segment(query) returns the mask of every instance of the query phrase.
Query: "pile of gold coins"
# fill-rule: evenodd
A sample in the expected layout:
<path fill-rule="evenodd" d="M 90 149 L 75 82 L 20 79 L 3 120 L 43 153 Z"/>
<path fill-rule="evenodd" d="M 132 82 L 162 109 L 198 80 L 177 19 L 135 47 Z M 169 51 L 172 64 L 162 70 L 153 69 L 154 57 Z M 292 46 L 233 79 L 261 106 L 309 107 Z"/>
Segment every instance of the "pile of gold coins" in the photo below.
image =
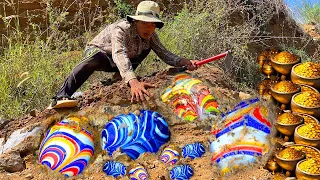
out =
<path fill-rule="evenodd" d="M 303 117 L 296 115 L 287 112 L 282 114 L 277 118 L 277 122 L 283 124 L 296 124 L 301 122 L 305 119 Z"/>
<path fill-rule="evenodd" d="M 278 156 L 283 159 L 290 160 L 298 159 L 303 157 L 304 155 L 305 154 L 301 151 L 299 151 L 293 148 L 287 148 L 283 149 L 283 150 L 279 152 Z"/>
<path fill-rule="evenodd" d="M 299 164 L 299 169 L 305 172 L 312 174 L 320 174 L 320 160 L 318 159 L 308 159 L 304 161 Z"/>
<path fill-rule="evenodd" d="M 301 93 L 296 96 L 295 95 L 294 102 L 296 103 L 303 106 L 308 107 L 320 107 L 320 95 L 319 93 L 309 92 L 311 91 L 306 91 Z"/>
<path fill-rule="evenodd" d="M 319 93 L 317 90 L 307 85 L 301 85 L 301 92 L 308 92 Z"/>
<path fill-rule="evenodd" d="M 311 117 L 308 115 L 300 114 L 296 114 L 299 116 L 303 118 L 304 119 L 304 123 L 307 124 L 318 124 L 317 120 L 316 119 Z"/>
<path fill-rule="evenodd" d="M 293 167 L 299 168 L 303 172 L 314 174 L 320 174 L 320 126 L 319 122 L 320 116 L 320 63 L 312 62 L 306 62 L 298 56 L 287 51 L 282 51 L 273 49 L 262 52 L 258 57 L 259 71 L 263 74 L 268 76 L 258 86 L 258 91 L 262 98 L 269 100 L 269 99 L 279 107 L 279 114 L 275 124 L 279 136 L 279 142 L 292 141 L 296 143 L 289 146 L 282 150 L 275 152 L 275 156 L 283 159 L 284 163 Z M 278 161 L 276 163 L 282 168 L 286 170 L 286 176 L 291 176 L 294 169 L 286 169 L 282 162 Z M 295 176 L 299 177 L 297 171 Z M 270 98 L 264 98 L 272 96 Z"/>
<path fill-rule="evenodd" d="M 300 136 L 311 139 L 320 139 L 320 125 L 314 124 L 305 124 L 303 125 L 299 127 L 298 126 L 297 132 Z"/>
<path fill-rule="evenodd" d="M 297 61 L 298 60 L 298 56 L 295 55 L 285 51 L 278 53 L 273 57 L 273 61 L 280 63 L 292 63 Z"/>
<path fill-rule="evenodd" d="M 311 62 L 306 62 L 298 65 L 293 69 L 296 74 L 303 77 L 308 78 L 316 78 L 320 77 L 320 64 Z"/>
<path fill-rule="evenodd" d="M 305 153 L 307 159 L 311 158 L 315 158 L 320 157 L 320 152 L 318 151 L 314 148 L 306 146 L 300 145 L 293 145 L 295 146 L 291 146 L 287 148 L 292 148 L 298 151 L 300 151 L 304 153 Z"/>
<path fill-rule="evenodd" d="M 299 89 L 299 85 L 297 85 L 293 83 L 290 81 L 280 81 L 279 83 L 275 84 L 275 86 L 273 88 L 275 91 L 284 93 L 287 92 L 294 92 L 298 90 Z"/>

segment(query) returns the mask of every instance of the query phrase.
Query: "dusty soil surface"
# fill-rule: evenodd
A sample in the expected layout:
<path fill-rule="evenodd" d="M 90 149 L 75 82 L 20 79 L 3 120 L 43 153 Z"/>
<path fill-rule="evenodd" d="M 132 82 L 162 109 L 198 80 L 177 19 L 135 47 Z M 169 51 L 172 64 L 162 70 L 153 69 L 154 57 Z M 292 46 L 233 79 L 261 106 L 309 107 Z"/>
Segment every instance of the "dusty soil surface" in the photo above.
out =
<path fill-rule="evenodd" d="M 79 97 L 80 103 L 77 108 L 58 110 L 47 110 L 37 113 L 36 118 L 29 115 L 11 121 L 5 128 L 0 130 L 0 137 L 8 137 L 13 131 L 23 127 L 38 124 L 48 128 L 57 121 L 69 114 L 81 114 L 97 120 L 100 119 L 104 125 L 110 119 L 118 114 L 131 112 L 137 109 L 150 109 L 159 112 L 168 122 L 171 134 L 171 139 L 164 147 L 170 144 L 173 144 L 181 148 L 188 143 L 200 142 L 206 146 L 206 152 L 203 157 L 192 160 L 183 158 L 179 160 L 177 164 L 190 164 L 194 170 L 194 175 L 190 180 L 203 180 L 226 179 L 234 180 L 247 179 L 258 179 L 260 180 L 273 179 L 273 175 L 267 170 L 260 167 L 251 168 L 247 170 L 243 170 L 230 177 L 221 178 L 216 167 L 211 163 L 211 154 L 209 150 L 209 144 L 212 137 L 210 134 L 211 126 L 218 118 L 211 121 L 188 123 L 179 119 L 168 110 L 167 106 L 160 101 L 160 95 L 164 88 L 168 86 L 173 76 L 167 75 L 167 71 L 162 71 L 151 77 L 145 77 L 140 80 L 152 83 L 157 87 L 149 90 L 152 96 L 146 104 L 130 104 L 130 90 L 128 86 L 120 82 L 117 82 L 109 86 L 103 86 L 100 84 L 94 84 L 86 91 L 82 97 Z M 197 70 L 193 75 L 198 77 L 206 83 L 217 98 L 222 109 L 229 110 L 233 106 L 240 101 L 240 93 L 232 90 L 234 87 L 230 80 L 217 68 L 206 66 Z M 27 154 L 23 157 L 26 163 L 26 170 L 16 173 L 0 172 L 0 179 L 65 179 L 65 177 L 41 166 L 38 162 L 38 151 Z M 114 179 L 111 177 L 107 177 L 102 170 L 103 164 L 112 158 L 102 153 L 99 140 L 101 135 L 99 130 L 95 129 L 93 135 L 97 142 L 95 142 L 95 155 L 91 158 L 90 163 L 84 172 L 80 175 L 69 179 Z M 150 180 L 169 180 L 169 173 L 172 167 L 163 163 L 159 160 L 159 156 L 160 151 L 156 154 L 145 154 L 136 160 L 145 167 L 149 174 Z M 121 179 L 128 179 L 127 176 Z"/>

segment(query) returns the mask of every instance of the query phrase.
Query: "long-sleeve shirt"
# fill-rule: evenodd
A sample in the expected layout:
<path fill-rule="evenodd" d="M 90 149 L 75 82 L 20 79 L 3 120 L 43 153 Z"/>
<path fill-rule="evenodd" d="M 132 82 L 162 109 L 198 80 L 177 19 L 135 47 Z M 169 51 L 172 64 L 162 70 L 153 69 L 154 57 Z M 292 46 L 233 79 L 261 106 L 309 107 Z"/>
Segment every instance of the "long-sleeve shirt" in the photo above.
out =
<path fill-rule="evenodd" d="M 88 46 L 94 46 L 99 48 L 102 52 L 113 56 L 110 60 L 111 67 L 116 67 L 118 68 L 123 79 L 127 83 L 132 79 L 136 78 L 135 74 L 132 67 L 132 63 L 130 62 L 130 58 L 135 58 L 140 55 L 143 50 L 147 50 L 151 48 L 164 62 L 172 66 L 179 66 L 179 61 L 183 58 L 176 55 L 169 51 L 162 45 L 156 32 L 155 31 L 149 39 L 142 39 L 139 35 L 137 31 L 136 27 L 134 23 L 130 23 L 126 20 L 121 20 L 109 25 L 98 34 L 92 41 L 88 43 Z"/>

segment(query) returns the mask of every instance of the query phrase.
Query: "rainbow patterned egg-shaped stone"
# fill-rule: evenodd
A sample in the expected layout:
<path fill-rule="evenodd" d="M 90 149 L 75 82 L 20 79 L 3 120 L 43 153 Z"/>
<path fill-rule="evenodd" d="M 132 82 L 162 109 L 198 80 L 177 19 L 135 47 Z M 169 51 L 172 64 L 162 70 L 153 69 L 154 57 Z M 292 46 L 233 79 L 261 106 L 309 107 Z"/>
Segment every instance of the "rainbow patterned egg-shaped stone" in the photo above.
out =
<path fill-rule="evenodd" d="M 138 165 L 133 168 L 129 171 L 130 180 L 147 180 L 148 178 L 148 174 L 145 168 L 142 166 L 138 164 Z"/>
<path fill-rule="evenodd" d="M 168 146 L 170 147 L 166 147 L 163 151 L 160 157 L 160 160 L 165 163 L 171 165 L 177 164 L 176 163 L 179 159 L 179 152 L 172 147 Z"/>
<path fill-rule="evenodd" d="M 163 144 L 167 143 L 170 137 L 170 134 L 167 122 L 164 119 L 159 113 L 147 110 L 141 110 L 138 116 L 133 113 L 130 113 L 126 115 L 122 114 L 117 116 L 110 121 L 106 125 L 102 132 L 102 142 L 101 140 L 102 149 L 108 151 L 108 153 L 111 157 L 113 152 L 120 148 L 122 152 L 127 154 L 130 157 L 135 160 L 142 154 L 146 152 L 156 153 Z"/>
<path fill-rule="evenodd" d="M 182 150 L 182 155 L 184 158 L 189 157 L 192 159 L 194 159 L 198 157 L 201 157 L 205 152 L 205 147 L 200 143 L 197 142 L 193 144 L 187 144 Z"/>
<path fill-rule="evenodd" d="M 170 172 L 170 178 L 173 180 L 188 180 L 194 175 L 193 168 L 192 170 L 191 166 L 187 165 L 179 165 L 181 166 L 177 166 L 173 168 Z"/>
<path fill-rule="evenodd" d="M 47 132 L 40 146 L 39 155 L 39 162 L 43 165 L 47 166 L 53 170 L 61 173 L 68 177 L 75 176 L 81 173 L 86 167 L 90 159 L 94 152 L 94 143 L 93 138 L 89 132 L 83 129 L 77 130 L 69 124 L 73 120 L 69 119 L 65 119 L 60 122 L 56 124 L 49 130 Z"/>
<path fill-rule="evenodd" d="M 117 178 L 119 176 L 124 176 L 126 173 L 126 166 L 123 164 L 119 162 L 111 161 L 109 161 L 104 165 L 103 170 L 108 176 L 114 176 L 112 177 Z"/>

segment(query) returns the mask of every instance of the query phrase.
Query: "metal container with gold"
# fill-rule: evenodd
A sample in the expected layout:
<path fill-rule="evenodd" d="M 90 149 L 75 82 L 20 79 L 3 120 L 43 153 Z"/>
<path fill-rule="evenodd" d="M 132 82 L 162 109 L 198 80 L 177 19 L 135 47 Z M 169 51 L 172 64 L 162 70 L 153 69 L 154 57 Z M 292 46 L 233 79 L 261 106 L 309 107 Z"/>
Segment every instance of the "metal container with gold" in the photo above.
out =
<path fill-rule="evenodd" d="M 295 150 L 296 149 L 290 148 L 288 147 L 275 154 L 276 160 L 276 161 L 279 165 L 279 166 L 288 171 L 294 171 L 298 162 L 305 158 L 305 154 L 303 152 Z M 290 175 L 290 173 L 288 172 L 285 174 Z"/>
<path fill-rule="evenodd" d="M 263 65 L 262 70 L 267 76 L 269 79 L 271 74 L 272 75 L 275 71 L 272 66 L 270 61 L 266 61 Z"/>
<path fill-rule="evenodd" d="M 294 134 L 294 139 L 295 143 L 300 144 L 304 144 L 310 146 L 316 147 L 316 148 L 320 149 L 320 125 L 314 124 L 303 124 L 296 127 Z"/>
<path fill-rule="evenodd" d="M 315 147 L 302 144 L 291 144 L 286 147 L 294 148 L 295 150 L 302 151 L 304 153 L 305 153 L 307 159 L 312 158 L 320 157 L 320 150 L 319 150 L 316 148 Z"/>
<path fill-rule="evenodd" d="M 285 135 L 284 141 L 288 142 L 289 141 L 289 137 L 293 135 L 296 127 L 302 124 L 304 119 L 301 117 L 297 115 L 295 115 L 289 112 L 288 112 L 281 114 L 277 119 L 277 120 L 275 124 L 275 128 L 281 133 Z"/>
<path fill-rule="evenodd" d="M 296 177 L 300 180 L 319 180 L 320 178 L 320 161 L 317 159 L 307 159 L 305 160 L 299 161 L 296 167 Z"/>
<path fill-rule="evenodd" d="M 302 84 L 304 85 L 300 85 L 301 89 L 301 92 L 309 91 L 310 92 L 319 93 L 319 91 L 313 87 L 308 85 Z"/>
<path fill-rule="evenodd" d="M 303 62 L 305 63 L 301 63 L 294 65 L 291 71 L 291 81 L 297 84 L 304 84 L 309 85 L 317 89 L 320 89 L 320 65 L 319 63 L 309 62 Z"/>
<path fill-rule="evenodd" d="M 271 160 L 268 160 L 267 164 L 267 168 L 272 171 L 272 174 L 275 174 L 273 173 L 279 169 L 279 166 L 275 160 L 269 159 Z"/>
<path fill-rule="evenodd" d="M 319 121 L 319 120 L 312 116 L 307 114 L 294 112 L 291 114 L 297 115 L 303 118 L 304 118 L 304 124 L 320 124 Z"/>
<path fill-rule="evenodd" d="M 320 94 L 307 91 L 303 92 L 301 92 L 296 94 L 292 96 L 291 103 L 291 108 L 292 112 L 295 112 L 308 114 L 313 116 L 316 118 L 320 118 Z"/>
<path fill-rule="evenodd" d="M 284 51 L 275 55 L 271 60 L 271 64 L 272 66 L 275 70 L 283 75 L 289 75 L 293 66 L 298 63 L 300 62 L 300 58 L 297 56 L 286 51 Z"/>
<path fill-rule="evenodd" d="M 295 84 L 290 81 L 281 81 L 271 86 L 271 93 L 274 98 L 279 102 L 283 104 L 289 104 L 293 95 L 299 92 L 300 92 L 301 89 L 300 86 L 299 86 Z M 285 109 L 285 106 L 284 107 Z"/>

